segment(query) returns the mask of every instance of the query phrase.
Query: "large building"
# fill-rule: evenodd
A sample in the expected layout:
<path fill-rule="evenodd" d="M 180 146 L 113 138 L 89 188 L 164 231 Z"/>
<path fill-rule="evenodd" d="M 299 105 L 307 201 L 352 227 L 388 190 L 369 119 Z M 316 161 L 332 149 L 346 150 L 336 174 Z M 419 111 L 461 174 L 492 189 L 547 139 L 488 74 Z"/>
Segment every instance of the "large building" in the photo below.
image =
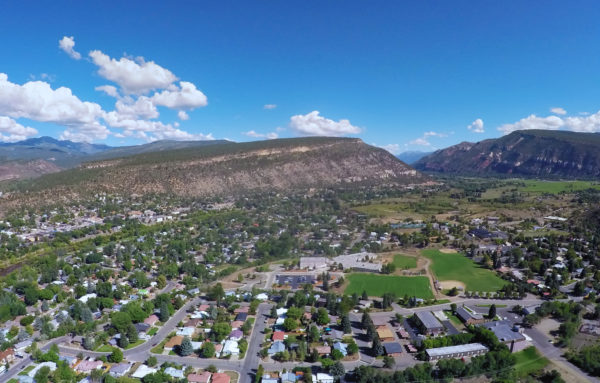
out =
<path fill-rule="evenodd" d="M 483 324 L 484 327 L 490 330 L 495 334 L 499 341 L 507 345 L 507 346 L 511 352 L 516 352 L 526 348 L 528 344 L 524 335 L 518 331 L 518 329 L 506 321 L 496 321 Z"/>
<path fill-rule="evenodd" d="M 423 334 L 428 335 L 437 335 L 445 331 L 444 327 L 434 315 L 429 311 L 420 311 L 415 314 L 416 321 L 421 330 Z"/>
<path fill-rule="evenodd" d="M 428 360 L 433 361 L 442 359 L 446 359 L 466 357 L 470 357 L 480 355 L 485 353 L 488 351 L 487 347 L 479 343 L 472 343 L 468 344 L 443 347 L 430 349 L 426 349 Z"/>
<path fill-rule="evenodd" d="M 456 312 L 457 316 L 467 325 L 472 325 L 484 323 L 486 321 L 482 314 L 477 313 L 464 307 L 457 307 Z"/>

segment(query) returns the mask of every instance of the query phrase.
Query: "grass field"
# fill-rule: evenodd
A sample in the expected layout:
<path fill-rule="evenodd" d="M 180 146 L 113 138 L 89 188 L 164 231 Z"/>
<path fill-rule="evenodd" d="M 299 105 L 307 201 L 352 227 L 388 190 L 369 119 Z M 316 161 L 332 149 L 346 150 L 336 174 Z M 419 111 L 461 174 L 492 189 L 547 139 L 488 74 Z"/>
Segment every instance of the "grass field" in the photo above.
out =
<path fill-rule="evenodd" d="M 444 281 L 448 280 L 455 281 L 459 281 L 464 283 L 468 291 L 488 292 L 493 291 L 497 291 L 507 283 L 497 276 L 491 271 L 480 267 L 470 259 L 458 253 L 443 253 L 435 249 L 422 250 L 422 254 L 432 260 L 431 270 L 440 281 Z"/>
<path fill-rule="evenodd" d="M 360 273 L 355 273 L 348 276 L 349 285 L 344 292 L 350 295 L 354 293 L 361 295 L 364 290 L 370 296 L 381 296 L 385 293 L 389 292 L 393 293 L 398 297 L 403 297 L 406 293 L 410 296 L 414 296 L 425 299 L 430 299 L 434 298 L 428 278 L 420 276 L 415 277 L 395 276 L 387 276 L 374 274 Z"/>
<path fill-rule="evenodd" d="M 409 269 L 416 268 L 417 266 L 417 262 L 416 257 L 413 257 L 400 254 L 395 254 L 393 260 L 392 264 L 393 263 L 397 269 Z"/>
<path fill-rule="evenodd" d="M 557 194 L 563 192 L 570 193 L 591 188 L 600 189 L 600 185 L 598 183 L 589 181 L 546 181 L 524 180 L 525 186 L 518 189 L 524 192 Z"/>
<path fill-rule="evenodd" d="M 519 376 L 524 376 L 534 372 L 542 369 L 547 366 L 549 362 L 546 358 L 539 355 L 535 347 L 531 346 L 521 351 L 514 353 L 517 361 L 515 366 L 515 370 Z"/>
<path fill-rule="evenodd" d="M 103 344 L 105 345 L 102 345 L 95 350 L 97 352 L 112 352 L 113 348 L 112 346 Z"/>

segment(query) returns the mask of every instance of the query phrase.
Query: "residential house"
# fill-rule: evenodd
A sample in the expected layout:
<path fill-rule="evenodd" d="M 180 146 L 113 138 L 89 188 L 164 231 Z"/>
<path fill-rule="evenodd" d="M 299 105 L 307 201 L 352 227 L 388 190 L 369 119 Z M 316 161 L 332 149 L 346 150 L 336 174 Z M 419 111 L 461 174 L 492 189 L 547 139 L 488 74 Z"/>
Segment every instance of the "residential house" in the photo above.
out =
<path fill-rule="evenodd" d="M 182 327 L 181 329 L 180 327 L 176 333 L 176 335 L 185 337 L 186 336 L 191 338 L 195 333 L 196 332 L 196 328 L 194 327 Z"/>
<path fill-rule="evenodd" d="M 248 316 L 248 313 L 240 312 L 242 313 L 238 313 L 235 319 L 237 321 L 246 321 Z"/>
<path fill-rule="evenodd" d="M 154 314 L 153 314 L 144 320 L 145 325 L 146 324 L 152 326 L 154 326 L 159 320 L 158 316 Z"/>
<path fill-rule="evenodd" d="M 135 323 L 134 326 L 136 329 L 138 333 L 145 333 L 150 329 L 151 325 L 144 323 Z"/>
<path fill-rule="evenodd" d="M 347 349 L 347 345 L 345 343 L 337 342 L 333 344 L 333 349 L 338 351 L 345 357 L 346 357 L 348 353 Z"/>
<path fill-rule="evenodd" d="M 280 352 L 282 352 L 286 350 L 285 344 L 281 341 L 274 341 L 268 350 L 268 355 L 272 356 Z"/>
<path fill-rule="evenodd" d="M 184 377 L 184 373 L 182 370 L 171 367 L 167 367 L 164 371 L 164 373 L 172 377 L 173 378 L 179 379 L 183 379 Z"/>
<path fill-rule="evenodd" d="M 328 355 L 331 354 L 331 347 L 329 346 L 317 346 L 315 348 L 320 356 Z"/>
<path fill-rule="evenodd" d="M 282 331 L 274 331 L 272 336 L 272 340 L 275 341 L 283 341 L 285 337 L 285 333 Z"/>
<path fill-rule="evenodd" d="M 281 374 L 281 383 L 295 383 L 298 379 L 298 375 L 295 374 L 291 372 L 286 372 Z"/>
<path fill-rule="evenodd" d="M 334 377 L 328 374 L 324 373 L 317 373 L 316 376 L 314 374 L 312 378 L 313 383 L 334 383 Z"/>
<path fill-rule="evenodd" d="M 4 351 L 0 352 L 0 364 L 4 364 L 11 363 L 15 358 L 15 354 L 13 348 L 9 348 Z"/>
<path fill-rule="evenodd" d="M 131 377 L 139 379 L 141 379 L 148 375 L 156 373 L 158 370 L 155 368 L 148 367 L 147 365 L 141 364 L 136 370 L 131 376 Z"/>
<path fill-rule="evenodd" d="M 236 330 L 238 329 L 234 330 L 229 334 L 229 339 L 236 341 L 237 341 L 241 340 L 243 336 L 243 332 L 240 330 Z"/>
<path fill-rule="evenodd" d="M 215 373 L 212 375 L 212 379 L 211 383 L 230 383 L 230 376 L 225 373 Z"/>
<path fill-rule="evenodd" d="M 238 356 L 240 351 L 239 350 L 239 346 L 237 341 L 233 340 L 229 340 L 225 341 L 221 355 L 225 356 L 230 355 L 234 356 Z"/>
<path fill-rule="evenodd" d="M 402 347 L 400 343 L 396 342 L 384 342 L 383 345 L 386 355 L 394 357 L 400 356 L 402 352 Z"/>
<path fill-rule="evenodd" d="M 59 360 L 62 361 L 66 362 L 68 366 L 72 368 L 78 360 L 78 358 L 76 357 L 64 355 L 59 355 Z"/>
<path fill-rule="evenodd" d="M 109 373 L 112 377 L 116 378 L 124 376 L 128 373 L 132 366 L 128 363 L 121 363 L 114 365 L 110 368 Z"/>
<path fill-rule="evenodd" d="M 200 374 L 189 374 L 187 377 L 188 383 L 209 383 L 212 374 L 207 371 L 205 371 Z"/>
<path fill-rule="evenodd" d="M 279 376 L 276 374 L 266 374 L 262 376 L 261 383 L 279 383 Z"/>
<path fill-rule="evenodd" d="M 74 369 L 75 371 L 83 373 L 89 373 L 94 370 L 102 367 L 103 363 L 102 361 L 97 360 L 91 361 L 93 360 L 82 360 Z"/>

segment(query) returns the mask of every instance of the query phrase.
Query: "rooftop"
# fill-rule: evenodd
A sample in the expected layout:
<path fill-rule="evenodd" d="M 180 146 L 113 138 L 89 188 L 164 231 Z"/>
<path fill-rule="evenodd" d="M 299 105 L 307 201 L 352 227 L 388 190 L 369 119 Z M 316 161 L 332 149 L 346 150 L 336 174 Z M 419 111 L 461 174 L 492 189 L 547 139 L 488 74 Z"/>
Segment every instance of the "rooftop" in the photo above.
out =
<path fill-rule="evenodd" d="M 430 349 L 426 349 L 426 353 L 427 353 L 429 357 L 443 356 L 448 355 L 460 353 L 474 352 L 481 351 L 487 351 L 488 349 L 487 347 L 479 343 L 471 343 L 469 344 L 459 345 L 443 347 Z"/>

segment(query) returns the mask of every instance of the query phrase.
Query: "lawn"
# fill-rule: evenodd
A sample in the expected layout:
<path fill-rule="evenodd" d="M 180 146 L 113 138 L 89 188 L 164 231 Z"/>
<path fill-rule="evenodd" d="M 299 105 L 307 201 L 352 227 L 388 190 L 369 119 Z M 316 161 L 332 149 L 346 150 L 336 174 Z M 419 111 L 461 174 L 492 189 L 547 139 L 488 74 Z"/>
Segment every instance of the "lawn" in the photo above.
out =
<path fill-rule="evenodd" d="M 417 261 L 415 257 L 400 254 L 396 254 L 393 258 L 393 262 L 392 262 L 397 269 L 402 269 L 400 270 L 416 268 L 417 266 Z"/>
<path fill-rule="evenodd" d="M 518 189 L 524 192 L 557 194 L 559 193 L 564 192 L 570 193 L 591 188 L 600 189 L 600 185 L 598 183 L 589 181 L 546 181 L 524 180 L 525 186 Z"/>
<path fill-rule="evenodd" d="M 433 297 L 428 277 L 418 276 L 414 277 L 398 276 L 389 276 L 365 273 L 355 273 L 348 276 L 349 285 L 344 292 L 349 295 L 356 293 L 360 296 L 364 290 L 370 296 L 381 296 L 385 293 L 389 292 L 393 293 L 398 297 L 402 297 L 405 295 L 414 296 L 425 299 L 432 299 Z"/>
<path fill-rule="evenodd" d="M 496 291 L 506 284 L 507 282 L 498 277 L 493 271 L 482 268 L 470 259 L 458 253 L 443 253 L 435 249 L 422 250 L 423 255 L 432 260 L 431 270 L 440 281 L 459 281 L 465 284 L 466 290 L 470 291 L 485 292 Z"/>
<path fill-rule="evenodd" d="M 534 346 L 531 346 L 523 350 L 515 353 L 516 360 L 516 364 L 514 368 L 519 376 L 524 376 L 534 372 L 542 369 L 547 366 L 549 362 L 546 358 L 539 355 L 538 352 Z"/>
<path fill-rule="evenodd" d="M 139 346 L 140 345 L 145 342 L 143 339 L 139 339 L 139 340 L 133 343 L 131 343 L 125 348 L 128 349 Z"/>
<path fill-rule="evenodd" d="M 112 346 L 104 344 L 104 345 L 99 346 L 95 351 L 98 352 L 112 352 L 113 348 Z"/>
<path fill-rule="evenodd" d="M 147 335 L 152 336 L 153 336 L 157 333 L 158 329 L 159 328 L 154 327 L 152 328 L 148 331 Z"/>

